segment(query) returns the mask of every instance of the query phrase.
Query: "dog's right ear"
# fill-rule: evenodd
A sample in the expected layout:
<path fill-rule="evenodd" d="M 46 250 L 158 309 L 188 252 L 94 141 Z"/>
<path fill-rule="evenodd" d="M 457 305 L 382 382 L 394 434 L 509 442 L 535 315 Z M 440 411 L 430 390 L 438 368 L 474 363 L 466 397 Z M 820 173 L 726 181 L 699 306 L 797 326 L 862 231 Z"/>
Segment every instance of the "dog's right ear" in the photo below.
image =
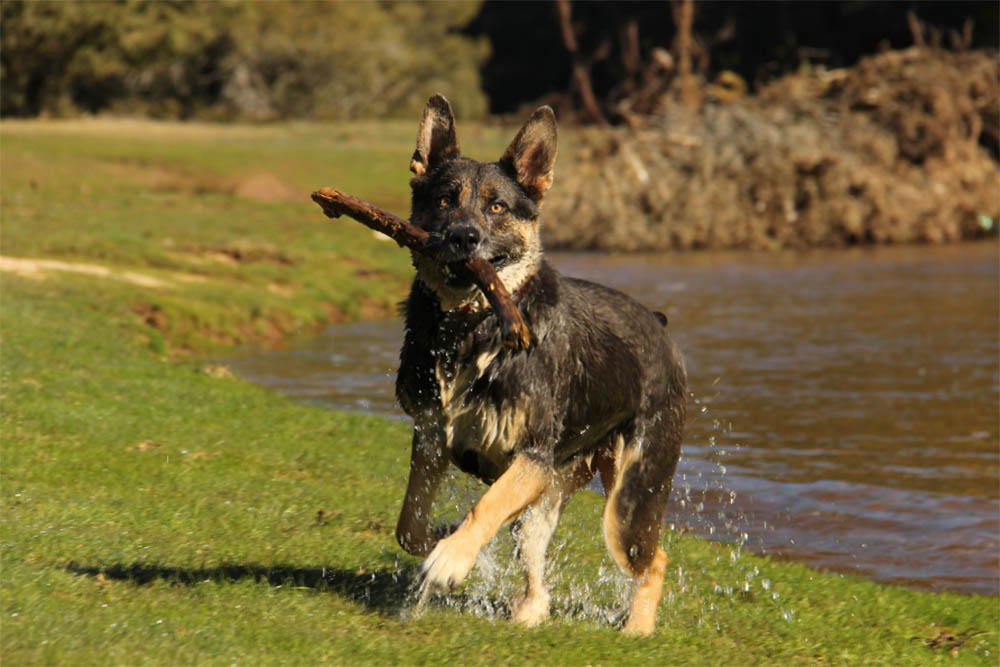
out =
<path fill-rule="evenodd" d="M 410 163 L 410 170 L 418 177 L 424 175 L 435 165 L 442 160 L 459 156 L 460 151 L 456 136 L 454 116 L 450 104 L 442 94 L 436 94 L 427 100 L 417 138 L 416 147 Z"/>

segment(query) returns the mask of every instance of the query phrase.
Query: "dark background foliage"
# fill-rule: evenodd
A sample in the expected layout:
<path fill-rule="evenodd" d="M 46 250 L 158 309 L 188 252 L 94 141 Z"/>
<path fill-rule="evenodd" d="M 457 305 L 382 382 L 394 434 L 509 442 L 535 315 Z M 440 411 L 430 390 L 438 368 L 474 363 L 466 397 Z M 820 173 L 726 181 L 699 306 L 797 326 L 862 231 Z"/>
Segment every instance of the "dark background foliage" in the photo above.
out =
<path fill-rule="evenodd" d="M 758 86 L 807 62 L 832 68 L 852 65 L 863 55 L 890 48 L 906 48 L 914 43 L 907 13 L 911 13 L 929 28 L 929 40 L 938 39 L 947 48 L 971 21 L 972 48 L 996 47 L 1000 31 L 997 2 L 808 2 L 785 0 L 773 2 L 697 2 L 694 19 L 694 59 L 705 77 L 712 80 L 722 70 L 733 70 L 749 83 Z M 465 33 L 489 38 L 493 49 L 482 70 L 484 88 L 493 113 L 504 113 L 556 91 L 569 89 L 571 58 L 561 41 L 554 3 L 487 0 Z M 640 55 L 644 60 L 655 46 L 670 50 L 678 33 L 669 2 L 578 2 L 572 4 L 573 23 L 584 59 L 591 59 L 591 77 L 596 96 L 603 101 L 615 96 L 629 72 L 622 56 L 625 30 L 630 23 L 637 24 Z"/>
<path fill-rule="evenodd" d="M 581 104 L 570 82 L 573 57 L 566 47 L 556 3 L 550 2 L 266 2 L 184 2 L 174 1 L 62 2 L 3 0 L 0 29 L 0 113 L 7 117 L 111 112 L 170 118 L 237 118 L 257 120 L 284 118 L 349 118 L 412 115 L 431 91 L 446 90 L 464 117 L 506 113 L 543 98 L 561 98 L 563 108 Z M 852 64 L 863 54 L 913 44 L 912 13 L 943 46 L 966 39 L 966 47 L 996 47 L 999 4 L 992 2 L 872 2 L 855 0 L 835 2 L 696 2 L 689 49 L 695 73 L 707 80 L 728 69 L 754 87 L 807 63 L 831 68 Z M 569 5 L 578 58 L 587 71 L 598 103 L 606 110 L 626 94 L 656 49 L 677 52 L 676 2 L 582 2 Z"/>

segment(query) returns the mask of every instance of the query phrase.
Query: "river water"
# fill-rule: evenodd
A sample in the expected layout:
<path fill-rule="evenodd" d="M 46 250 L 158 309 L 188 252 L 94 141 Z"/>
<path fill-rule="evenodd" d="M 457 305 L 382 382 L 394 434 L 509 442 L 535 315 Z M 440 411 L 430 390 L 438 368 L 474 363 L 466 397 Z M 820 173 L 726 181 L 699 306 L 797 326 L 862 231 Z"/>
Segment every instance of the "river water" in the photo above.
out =
<path fill-rule="evenodd" d="M 715 539 L 741 543 L 757 552 L 803 561 L 818 567 L 921 588 L 1000 594 L 1000 276 L 996 243 L 780 254 L 698 254 L 644 255 L 554 254 L 549 257 L 562 272 L 615 286 L 668 315 L 670 331 L 686 356 L 691 394 L 685 444 L 667 520 L 677 529 L 690 529 Z M 336 408 L 404 418 L 392 395 L 402 331 L 400 320 L 335 326 L 288 349 L 246 350 L 224 361 L 237 375 L 304 400 Z"/>

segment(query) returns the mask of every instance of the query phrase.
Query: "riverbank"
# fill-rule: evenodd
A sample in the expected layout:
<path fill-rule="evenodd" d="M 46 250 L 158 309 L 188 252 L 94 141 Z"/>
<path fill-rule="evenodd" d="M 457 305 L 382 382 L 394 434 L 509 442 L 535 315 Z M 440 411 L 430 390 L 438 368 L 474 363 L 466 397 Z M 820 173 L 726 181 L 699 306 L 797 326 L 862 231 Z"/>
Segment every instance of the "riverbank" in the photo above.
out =
<path fill-rule="evenodd" d="M 997 162 L 998 63 L 996 53 L 915 48 L 866 56 L 853 67 L 835 70 L 807 67 L 773 81 L 751 95 L 735 84 L 746 85 L 734 74 L 698 91 L 699 104 L 689 109 L 667 95 L 651 114 L 634 117 L 628 127 L 581 133 L 576 150 L 562 151 L 547 214 L 561 223 L 545 228 L 548 245 L 579 249 L 634 250 L 745 249 L 764 250 L 916 243 L 946 243 L 995 235 L 1000 217 L 1000 166 Z"/>
<path fill-rule="evenodd" d="M 522 630 L 492 617 L 519 584 L 517 573 L 506 571 L 507 543 L 496 547 L 493 570 L 417 620 L 405 619 L 407 582 L 418 561 L 397 549 L 392 533 L 406 474 L 409 440 L 406 425 L 302 405 L 232 378 L 225 368 L 202 363 L 202 354 L 240 341 L 291 335 L 330 319 L 386 312 L 402 295 L 409 272 L 406 254 L 354 224 L 329 223 L 297 192 L 332 183 L 396 210 L 405 210 L 405 166 L 395 159 L 411 141 L 410 127 L 230 128 L 146 125 L 3 125 L 3 255 L 19 259 L 0 274 L 2 282 L 3 504 L 2 656 L 11 664 L 319 663 L 582 663 L 947 662 L 952 651 L 968 663 L 993 664 L 998 647 L 996 598 L 922 593 L 752 556 L 736 548 L 670 532 L 671 566 L 659 629 L 650 640 L 628 640 L 612 630 L 622 594 L 595 530 L 600 498 L 583 493 L 571 503 L 554 558 L 555 621 L 536 630 Z M 237 180 L 263 172 L 275 178 L 241 192 Z M 293 193 L 268 202 L 277 180 Z"/>

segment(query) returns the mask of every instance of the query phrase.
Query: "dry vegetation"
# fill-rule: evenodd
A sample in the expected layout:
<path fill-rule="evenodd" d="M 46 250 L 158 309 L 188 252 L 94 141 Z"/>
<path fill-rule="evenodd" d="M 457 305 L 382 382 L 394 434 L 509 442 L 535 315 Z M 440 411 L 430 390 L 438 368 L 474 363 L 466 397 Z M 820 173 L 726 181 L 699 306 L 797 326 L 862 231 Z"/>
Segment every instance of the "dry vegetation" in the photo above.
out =
<path fill-rule="evenodd" d="M 575 149 L 560 156 L 558 183 L 547 206 L 547 240 L 550 246 L 623 250 L 715 248 L 794 248 L 872 243 L 942 242 L 979 237 L 994 232 L 1000 208 L 999 173 L 997 161 L 998 67 L 996 54 L 915 47 L 866 57 L 849 70 L 804 70 L 772 82 L 751 99 L 720 85 L 703 87 L 701 108 L 678 104 L 665 97 L 655 112 L 626 128 L 581 133 Z"/>

